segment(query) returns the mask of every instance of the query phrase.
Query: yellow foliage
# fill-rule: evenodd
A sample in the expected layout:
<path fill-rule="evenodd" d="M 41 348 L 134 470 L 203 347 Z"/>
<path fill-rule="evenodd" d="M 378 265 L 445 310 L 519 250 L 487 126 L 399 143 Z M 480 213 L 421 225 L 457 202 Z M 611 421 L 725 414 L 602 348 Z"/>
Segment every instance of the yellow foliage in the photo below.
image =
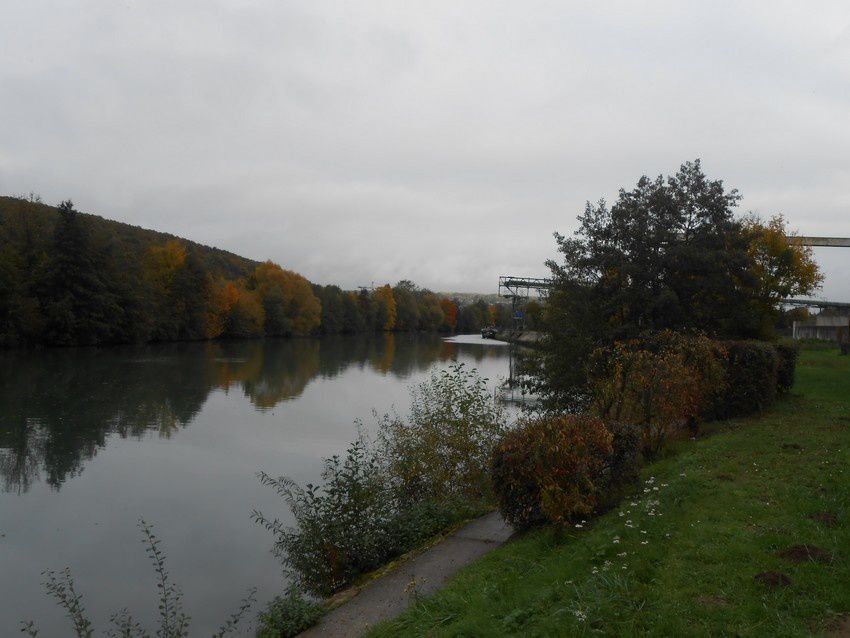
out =
<path fill-rule="evenodd" d="M 227 328 L 231 311 L 238 299 L 239 292 L 234 283 L 223 279 L 209 281 L 207 289 L 207 300 L 204 324 L 205 336 L 210 339 L 222 336 Z"/>
<path fill-rule="evenodd" d="M 321 302 L 314 294 L 309 281 L 298 273 L 283 269 L 272 261 L 266 261 L 256 268 L 249 281 L 249 287 L 257 292 L 261 303 L 265 303 L 270 295 L 274 295 L 282 306 L 289 324 L 291 333 L 297 335 L 308 335 L 321 324 Z"/>
<path fill-rule="evenodd" d="M 265 312 L 260 297 L 255 291 L 248 290 L 243 286 L 237 286 L 235 302 L 231 308 L 230 323 L 230 331 L 232 336 L 244 337 L 263 336 L 265 322 Z"/>
<path fill-rule="evenodd" d="M 221 279 L 209 282 L 207 296 L 207 308 L 205 318 L 205 335 L 211 339 L 224 335 L 241 337 L 262 336 L 265 322 L 265 313 L 260 299 L 256 292 L 246 288 L 243 282 L 236 282 Z"/>
<path fill-rule="evenodd" d="M 163 245 L 150 247 L 145 255 L 143 267 L 145 276 L 160 292 L 169 290 L 177 273 L 184 265 L 187 252 L 184 244 L 178 240 L 168 240 Z"/>
<path fill-rule="evenodd" d="M 774 300 L 809 294 L 818 289 L 823 281 L 823 275 L 813 257 L 813 249 L 796 243 L 793 239 L 793 234 L 788 234 L 786 221 L 782 215 L 776 215 L 765 223 L 757 217 L 747 218 L 745 225 L 751 236 L 749 252 L 753 262 L 753 270 L 759 282 L 761 295 L 767 299 Z"/>
<path fill-rule="evenodd" d="M 396 303 L 391 286 L 387 284 L 376 289 L 373 294 L 376 300 L 386 308 L 386 320 L 384 324 L 383 329 L 387 331 L 391 330 L 395 327 L 397 314 Z"/>

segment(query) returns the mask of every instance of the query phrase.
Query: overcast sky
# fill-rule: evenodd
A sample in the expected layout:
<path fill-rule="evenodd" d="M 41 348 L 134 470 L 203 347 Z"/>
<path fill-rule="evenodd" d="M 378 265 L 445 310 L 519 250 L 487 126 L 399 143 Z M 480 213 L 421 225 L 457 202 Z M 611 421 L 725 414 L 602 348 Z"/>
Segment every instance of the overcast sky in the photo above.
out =
<path fill-rule="evenodd" d="M 499 274 L 546 275 L 543 261 L 555 254 L 552 231 L 571 233 L 586 200 L 613 199 L 620 186 L 632 186 L 641 174 L 672 173 L 685 160 L 701 157 L 706 172 L 743 192 L 742 212 L 783 213 L 802 234 L 850 236 L 850 4 L 785 2 L 439 2 L 215 1 L 5 1 L 0 12 L 0 193 L 39 193 L 48 204 L 70 197 L 82 210 L 215 245 L 255 259 L 269 258 L 318 282 L 352 286 L 410 278 L 432 289 L 494 292 Z M 822 295 L 850 300 L 850 249 L 821 249 L 817 254 L 829 276 Z"/>

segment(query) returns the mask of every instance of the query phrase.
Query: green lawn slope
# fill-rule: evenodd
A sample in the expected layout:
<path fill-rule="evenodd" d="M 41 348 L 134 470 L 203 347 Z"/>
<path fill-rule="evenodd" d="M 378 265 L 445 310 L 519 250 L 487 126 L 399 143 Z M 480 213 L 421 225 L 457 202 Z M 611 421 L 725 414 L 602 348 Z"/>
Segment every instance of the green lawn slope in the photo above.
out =
<path fill-rule="evenodd" d="M 615 510 L 556 539 L 552 530 L 540 529 L 518 537 L 459 574 L 435 597 L 417 602 L 406 614 L 375 629 L 372 636 L 554 636 L 611 635 L 699 636 L 704 635 L 773 636 L 829 635 L 850 627 L 850 435 L 850 359 L 830 350 L 805 350 L 801 355 L 794 392 L 763 417 L 712 424 L 698 441 L 682 441 L 672 446 L 669 456 L 645 468 L 638 492 Z M 808 545 L 808 551 L 793 546 Z"/>

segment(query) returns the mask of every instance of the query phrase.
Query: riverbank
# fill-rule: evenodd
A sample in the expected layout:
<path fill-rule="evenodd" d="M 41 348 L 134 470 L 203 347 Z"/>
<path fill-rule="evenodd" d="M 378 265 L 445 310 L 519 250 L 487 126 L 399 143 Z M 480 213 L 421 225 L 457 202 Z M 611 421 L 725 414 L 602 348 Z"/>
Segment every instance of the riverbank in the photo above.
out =
<path fill-rule="evenodd" d="M 831 351 L 803 351 L 794 392 L 764 416 L 712 424 L 698 441 L 680 441 L 672 446 L 669 456 L 643 469 L 643 486 L 617 509 L 556 539 L 550 529 L 540 529 L 518 537 L 461 572 L 444 590 L 374 631 L 372 636 L 501 635 L 578 635 L 590 632 L 611 635 L 657 634 L 662 635 L 807 635 L 833 632 L 850 621 L 850 566 L 846 548 L 850 547 L 850 372 L 850 361 Z"/>
<path fill-rule="evenodd" d="M 531 347 L 536 347 L 543 337 L 543 333 L 535 331 L 509 330 L 504 329 L 498 329 L 493 339 L 514 344 Z"/>

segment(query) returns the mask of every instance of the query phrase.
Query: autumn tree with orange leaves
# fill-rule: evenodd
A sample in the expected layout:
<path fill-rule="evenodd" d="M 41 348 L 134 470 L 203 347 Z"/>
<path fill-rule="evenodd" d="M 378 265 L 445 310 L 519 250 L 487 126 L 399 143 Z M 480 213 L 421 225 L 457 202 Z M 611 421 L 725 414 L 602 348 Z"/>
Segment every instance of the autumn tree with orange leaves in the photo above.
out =
<path fill-rule="evenodd" d="M 453 332 L 457 324 L 458 314 L 458 306 L 450 298 L 443 298 L 440 302 L 440 306 L 443 313 L 443 328 Z"/>

